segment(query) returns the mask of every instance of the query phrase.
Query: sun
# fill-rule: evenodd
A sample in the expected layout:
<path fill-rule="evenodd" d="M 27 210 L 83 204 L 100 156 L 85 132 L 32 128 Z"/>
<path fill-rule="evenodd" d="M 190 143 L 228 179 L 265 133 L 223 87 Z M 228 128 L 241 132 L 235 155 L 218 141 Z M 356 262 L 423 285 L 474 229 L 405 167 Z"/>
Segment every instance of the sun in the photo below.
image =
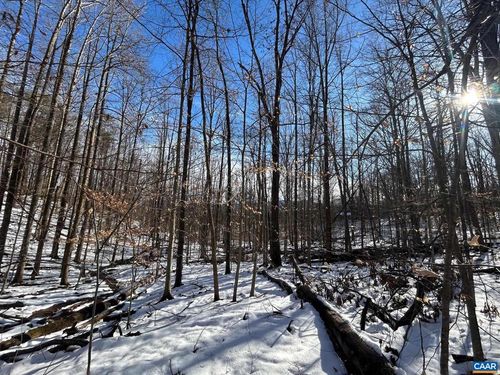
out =
<path fill-rule="evenodd" d="M 481 97 L 479 91 L 475 88 L 470 88 L 470 89 L 464 92 L 459 96 L 457 102 L 458 100 L 459 105 L 463 107 L 473 107 L 477 105 L 481 99 Z"/>

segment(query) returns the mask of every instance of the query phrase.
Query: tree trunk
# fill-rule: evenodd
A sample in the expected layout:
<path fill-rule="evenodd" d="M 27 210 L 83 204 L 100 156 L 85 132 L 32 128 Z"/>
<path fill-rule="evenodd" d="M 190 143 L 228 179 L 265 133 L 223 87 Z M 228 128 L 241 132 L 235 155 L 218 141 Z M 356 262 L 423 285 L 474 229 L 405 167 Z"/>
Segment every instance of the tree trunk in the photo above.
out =
<path fill-rule="evenodd" d="M 196 23 L 198 12 L 198 0 L 193 4 L 193 0 L 189 0 L 188 18 L 192 21 L 189 29 L 190 35 L 189 39 L 190 47 L 189 76 L 188 83 L 187 102 L 186 125 L 185 143 L 184 144 L 180 199 L 178 209 L 179 225 L 177 239 L 178 237 L 175 282 L 174 287 L 182 286 L 183 257 L 186 232 L 186 205 L 188 186 L 189 160 L 190 154 L 191 140 L 192 110 L 195 91 L 194 84 L 194 71 L 196 47 Z"/>

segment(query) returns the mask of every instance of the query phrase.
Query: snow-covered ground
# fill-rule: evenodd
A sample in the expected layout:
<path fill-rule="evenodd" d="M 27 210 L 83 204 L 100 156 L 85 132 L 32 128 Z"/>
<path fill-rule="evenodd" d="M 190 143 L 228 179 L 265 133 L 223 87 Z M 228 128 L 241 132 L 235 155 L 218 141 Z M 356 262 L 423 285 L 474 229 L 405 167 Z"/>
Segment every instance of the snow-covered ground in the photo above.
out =
<path fill-rule="evenodd" d="M 213 302 L 212 272 L 211 265 L 194 262 L 184 268 L 184 285 L 173 290 L 175 300 L 159 302 L 165 280 L 154 259 L 149 265 L 146 257 L 133 262 L 110 266 L 112 246 L 104 248 L 101 257 L 103 270 L 123 287 L 130 283 L 160 273 L 155 282 L 137 290 L 130 304 L 128 300 L 119 309 L 135 311 L 127 325 L 127 317 L 122 318 L 113 337 L 103 338 L 101 333 L 109 331 L 110 323 L 99 322 L 93 340 L 91 374 L 311 374 L 345 374 L 346 370 L 334 349 L 318 313 L 307 303 L 302 304 L 294 295 L 288 296 L 275 284 L 261 276 L 257 276 L 256 297 L 249 297 L 252 265 L 243 262 L 240 280 L 238 302 L 231 302 L 234 275 L 220 275 L 221 301 Z M 402 316 L 415 297 L 415 277 L 408 278 L 408 284 L 395 288 L 382 279 L 382 274 L 397 276 L 408 275 L 412 266 L 429 267 L 429 260 L 403 258 L 401 264 L 389 259 L 369 262 L 337 262 L 333 264 L 314 263 L 311 267 L 300 265 L 309 281 L 334 309 L 341 314 L 364 339 L 396 364 L 398 374 L 419 375 L 439 374 L 440 316 L 432 315 L 439 310 L 439 285 L 426 295 L 424 314 L 419 315 L 410 326 L 401 327 L 395 331 L 369 313 L 364 332 L 360 328 L 361 316 L 366 296 L 385 309 L 397 320 Z M 41 273 L 34 281 L 29 279 L 36 242 L 32 242 L 24 286 L 6 285 L 6 293 L 0 295 L 0 306 L 22 301 L 22 306 L 0 309 L 0 343 L 33 327 L 46 324 L 42 310 L 58 305 L 56 310 L 75 309 L 90 305 L 95 291 L 95 269 L 93 244 L 88 247 L 85 276 L 81 272 L 82 265 L 71 264 L 69 275 L 70 287 L 59 286 L 60 260 L 49 259 L 50 248 L 45 249 Z M 16 363 L 0 362 L 0 374 L 86 374 L 88 346 L 70 348 L 74 351 L 52 353 L 45 349 L 19 357 Z M 478 319 L 486 358 L 500 360 L 500 275 L 477 273 L 475 277 Z M 456 296 L 451 306 L 450 350 L 452 354 L 472 354 L 465 306 L 457 282 L 454 287 Z M 474 252 L 474 265 L 483 267 L 499 266 L 498 244 L 489 252 Z M 34 346 L 58 337 L 67 337 L 61 330 L 4 351 L 0 354 Z M 11 250 L 20 244 L 12 230 L 2 271 L 11 279 L 16 268 L 8 266 Z M 285 264 L 281 269 L 271 271 L 275 276 L 297 282 L 291 265 Z M 466 374 L 471 368 L 471 362 L 456 364 L 450 357 L 450 374 Z M 137 248 L 124 248 L 124 260 L 143 250 L 139 241 L 133 241 Z M 114 293 L 107 283 L 101 280 L 98 290 L 98 296 L 108 296 Z M 87 332 L 90 327 L 88 320 L 76 325 L 80 332 Z M 438 265 L 443 260 L 438 255 L 435 260 Z M 66 304 L 78 300 L 78 305 Z"/>
<path fill-rule="evenodd" d="M 426 294 L 423 310 L 424 314 L 419 314 L 411 326 L 403 326 L 394 331 L 390 327 L 369 313 L 364 332 L 360 327 L 362 312 L 366 296 L 380 306 L 388 310 L 395 319 L 400 319 L 415 298 L 415 277 L 409 278 L 406 286 L 392 286 L 380 277 L 381 274 L 394 276 L 410 274 L 411 264 L 416 266 L 417 262 L 409 260 L 404 266 L 398 266 L 392 261 L 383 259 L 379 262 L 370 263 L 362 262 L 339 262 L 332 264 L 313 263 L 312 267 L 302 264 L 301 268 L 309 282 L 326 298 L 334 310 L 340 313 L 363 338 L 375 346 L 397 365 L 401 373 L 410 375 L 433 374 L 439 375 L 440 343 L 441 321 L 439 311 L 439 287 Z M 474 277 L 476 292 L 476 310 L 484 353 L 487 359 L 497 362 L 500 358 L 500 274 L 475 273 Z M 460 293 L 459 281 L 455 280 L 454 297 L 450 307 L 451 320 L 450 333 L 450 354 L 468 355 L 472 356 L 472 350 L 466 309 L 463 297 Z M 488 268 L 500 264 L 500 255 L 497 248 L 487 252 L 473 251 L 474 266 Z M 457 375 L 471 372 L 472 361 L 458 364 L 450 357 L 450 374 Z M 286 265 L 275 275 L 292 281 L 296 278 L 292 265 Z M 436 263 L 442 262 L 442 258 L 437 258 Z M 421 270 L 427 266 L 420 264 Z"/>
<path fill-rule="evenodd" d="M 274 284 L 258 275 L 255 297 L 249 297 L 251 274 L 249 265 L 244 265 L 241 275 L 238 302 L 231 302 L 234 275 L 221 276 L 220 283 L 222 300 L 213 303 L 211 265 L 193 264 L 184 269 L 185 275 L 184 286 L 175 289 L 175 300 L 157 303 L 161 295 L 164 279 L 160 279 L 146 290 L 139 290 L 137 299 L 133 300 L 131 308 L 137 312 L 131 316 L 131 324 L 128 329 L 124 320 L 121 324 L 123 336 L 116 331 L 113 338 L 100 338 L 98 333 L 93 344 L 91 369 L 93 374 L 324 374 L 346 374 L 345 370 L 330 341 L 318 313 L 307 303 L 303 308 L 295 296 L 288 296 Z M 82 374 L 86 372 L 88 346 L 69 352 L 58 352 L 54 354 L 44 351 L 33 354 L 14 364 L 0 363 L 0 374 Z M 43 298 L 50 304 L 50 296 L 59 294 L 60 290 L 44 292 Z M 22 347 L 35 345 L 49 338 L 26 342 Z M 138 336 L 125 337 L 128 332 L 141 332 Z M 0 336 L 1 341 L 11 335 L 7 332 Z M 5 313 L 13 313 L 12 308 Z"/>

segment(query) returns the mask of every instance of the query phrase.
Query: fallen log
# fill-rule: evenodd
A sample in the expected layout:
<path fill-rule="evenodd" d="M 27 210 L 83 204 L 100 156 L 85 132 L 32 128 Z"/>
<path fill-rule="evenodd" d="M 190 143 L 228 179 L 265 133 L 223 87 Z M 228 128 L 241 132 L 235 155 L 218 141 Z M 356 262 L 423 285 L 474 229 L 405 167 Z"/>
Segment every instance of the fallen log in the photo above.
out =
<path fill-rule="evenodd" d="M 27 317 L 17 315 L 13 315 L 2 313 L 0 313 L 0 317 L 6 319 L 18 322 L 24 322 L 30 319 L 25 318 Z"/>
<path fill-rule="evenodd" d="M 31 340 L 37 338 L 59 331 L 72 326 L 78 322 L 83 321 L 92 317 L 93 308 L 93 304 L 89 304 L 89 305 L 71 313 L 55 318 L 44 325 L 32 328 L 23 333 L 12 336 L 11 338 L 0 342 L 0 351 L 2 351 L 21 344 Z M 100 299 L 96 305 L 96 313 L 100 313 L 118 304 L 119 300 L 115 298 L 104 301 Z"/>
<path fill-rule="evenodd" d="M 135 290 L 149 283 L 154 282 L 154 276 L 149 276 L 142 279 L 133 286 L 119 291 L 113 296 L 107 299 L 97 299 L 95 309 L 95 316 L 93 317 L 94 307 L 94 302 L 78 310 L 65 315 L 57 316 L 44 325 L 27 330 L 27 331 L 0 342 L 0 351 L 2 351 L 29 341 L 73 326 L 80 322 L 84 321 L 91 318 L 95 321 L 100 320 L 112 312 L 116 310 L 118 305 L 133 294 Z"/>
<path fill-rule="evenodd" d="M 99 272 L 99 278 L 102 282 L 103 280 L 114 293 L 118 292 L 120 288 L 120 284 L 118 280 L 107 272 L 105 269 L 100 269 Z M 89 272 L 91 276 L 97 276 L 97 272 L 92 270 L 89 271 Z"/>
<path fill-rule="evenodd" d="M 297 286 L 297 293 L 298 297 L 312 304 L 314 308 L 318 311 L 324 323 L 328 334 L 335 348 L 337 353 L 343 361 L 349 373 L 357 375 L 369 374 L 376 375 L 390 375 L 395 374 L 395 370 L 384 355 L 366 342 L 354 331 L 349 322 L 344 319 L 326 303 L 305 283 Z M 306 280 L 302 272 L 295 259 L 292 257 L 292 262 L 295 269 L 300 280 Z"/>
<path fill-rule="evenodd" d="M 293 286 L 285 280 L 275 277 L 269 274 L 266 270 L 259 271 L 260 275 L 261 274 L 271 281 L 279 285 L 282 289 L 286 291 L 288 295 L 293 294 L 294 292 Z"/>
<path fill-rule="evenodd" d="M 54 339 L 26 349 L 19 349 L 0 355 L 0 360 L 7 362 L 13 362 L 23 359 L 18 357 L 28 354 L 31 354 L 50 347 L 49 352 L 54 353 L 60 351 L 67 350 L 68 347 L 77 345 L 81 347 L 88 344 L 88 340 L 84 340 L 90 335 L 90 330 L 73 337 L 60 338 Z M 93 322 L 101 320 L 108 322 L 107 318 L 115 311 L 123 306 L 125 302 L 122 302 L 117 305 L 110 308 L 97 315 L 92 319 L 85 322 L 80 328 Z M 122 331 L 119 325 L 119 319 L 115 318 L 109 326 L 105 326 L 103 329 L 99 329 L 102 338 L 107 338 L 112 337 L 117 328 L 120 332 L 120 335 L 123 335 Z M 76 322 L 69 328 L 64 330 L 62 334 L 74 335 L 80 331 L 76 327 Z M 94 332 L 98 331 L 96 328 Z"/>
<path fill-rule="evenodd" d="M 23 307 L 26 305 L 23 302 L 19 301 L 15 301 L 15 302 L 0 304 L 0 310 L 6 310 L 10 308 L 14 308 Z"/>
<path fill-rule="evenodd" d="M 15 323 L 4 324 L 0 325 L 0 333 L 4 333 L 8 331 L 21 324 L 23 324 L 19 322 L 15 322 Z"/>
<path fill-rule="evenodd" d="M 319 313 L 324 323 L 328 334 L 337 352 L 342 359 L 348 371 L 353 374 L 360 375 L 366 374 L 379 375 L 390 375 L 395 374 L 394 368 L 390 364 L 387 358 L 381 353 L 364 341 L 352 328 L 349 323 L 345 320 L 313 292 L 309 286 L 304 284 L 297 287 L 297 295 L 301 298 L 312 304 Z"/>
<path fill-rule="evenodd" d="M 93 297 L 84 297 L 82 298 L 72 299 L 61 302 L 39 310 L 34 311 L 30 316 L 29 319 L 40 318 L 45 317 L 49 317 L 60 312 L 63 307 L 74 305 L 80 303 L 87 303 L 93 300 Z M 105 295 L 100 298 L 104 298 L 110 294 Z"/>
<path fill-rule="evenodd" d="M 68 314 L 70 309 L 61 309 L 67 305 L 73 308 L 85 303 L 91 302 L 93 299 L 93 297 L 86 297 L 80 298 L 67 300 L 50 306 L 46 308 L 34 311 L 30 316 L 26 317 L 19 316 L 13 317 L 17 320 L 15 323 L 0 325 L 0 333 L 4 333 L 20 325 L 31 321 L 37 318 L 49 318 L 58 316 Z M 110 296 L 111 294 L 108 293 L 101 295 L 101 298 L 105 298 Z"/>
<path fill-rule="evenodd" d="M 18 357 L 28 354 L 31 354 L 40 350 L 51 347 L 56 346 L 60 350 L 65 350 L 67 347 L 75 345 L 82 347 L 88 344 L 88 340 L 81 338 L 61 339 L 53 339 L 39 344 L 29 348 L 17 350 L 0 355 L 0 360 L 7 362 L 14 362 L 23 359 Z"/>

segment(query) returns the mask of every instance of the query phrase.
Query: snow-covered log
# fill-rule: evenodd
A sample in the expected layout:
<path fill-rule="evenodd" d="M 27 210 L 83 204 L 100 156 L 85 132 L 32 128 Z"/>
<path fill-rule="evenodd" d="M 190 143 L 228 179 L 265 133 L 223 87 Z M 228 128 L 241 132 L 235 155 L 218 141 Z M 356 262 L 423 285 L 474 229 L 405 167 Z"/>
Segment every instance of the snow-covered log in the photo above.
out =
<path fill-rule="evenodd" d="M 32 328 L 22 333 L 0 342 L 0 351 L 5 350 L 36 338 L 44 336 L 73 326 L 80 322 L 93 318 L 93 303 L 80 309 L 57 317 L 51 320 L 46 324 L 41 326 Z M 94 321 L 102 319 L 116 310 L 124 300 L 128 298 L 138 288 L 150 284 L 154 281 L 154 277 L 150 276 L 142 279 L 132 287 L 125 288 L 117 292 L 114 296 L 104 300 L 97 300 L 96 303 Z"/>
<path fill-rule="evenodd" d="M 286 280 L 280 279 L 271 275 L 265 270 L 264 270 L 259 273 L 261 274 L 271 281 L 277 284 L 278 285 L 289 294 L 292 294 L 294 291 L 292 285 L 289 284 Z"/>
<path fill-rule="evenodd" d="M 298 286 L 297 291 L 297 295 L 301 298 L 312 304 L 319 313 L 324 323 L 329 336 L 337 352 L 344 362 L 347 369 L 353 374 L 391 375 L 396 373 L 385 356 L 363 340 L 352 328 L 350 324 L 337 313 L 326 303 L 314 293 L 308 285 L 303 284 Z"/>
<path fill-rule="evenodd" d="M 310 287 L 295 259 L 292 257 L 291 259 L 297 275 L 302 282 L 297 288 L 297 296 L 312 304 L 314 308 L 318 311 L 325 325 L 328 334 L 337 352 L 344 362 L 347 369 L 353 374 L 359 374 L 388 375 L 395 374 L 394 368 L 390 364 L 387 358 L 380 352 L 366 342 L 354 331 L 349 322 L 345 320 L 342 316 L 332 309 L 329 304 L 324 302 Z"/>

